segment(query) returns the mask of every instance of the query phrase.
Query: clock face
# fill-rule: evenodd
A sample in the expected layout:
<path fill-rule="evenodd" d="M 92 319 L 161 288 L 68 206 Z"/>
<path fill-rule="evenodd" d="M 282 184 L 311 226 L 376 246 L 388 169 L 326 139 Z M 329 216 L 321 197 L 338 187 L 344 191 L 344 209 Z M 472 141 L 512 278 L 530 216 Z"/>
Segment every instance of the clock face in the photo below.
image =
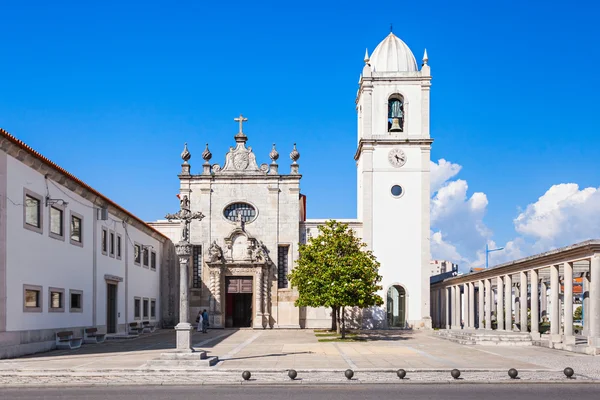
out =
<path fill-rule="evenodd" d="M 394 167 L 398 168 L 404 165 L 406 161 L 406 156 L 403 150 L 397 148 L 393 148 L 395 149 L 390 150 L 388 157 L 390 164 Z"/>

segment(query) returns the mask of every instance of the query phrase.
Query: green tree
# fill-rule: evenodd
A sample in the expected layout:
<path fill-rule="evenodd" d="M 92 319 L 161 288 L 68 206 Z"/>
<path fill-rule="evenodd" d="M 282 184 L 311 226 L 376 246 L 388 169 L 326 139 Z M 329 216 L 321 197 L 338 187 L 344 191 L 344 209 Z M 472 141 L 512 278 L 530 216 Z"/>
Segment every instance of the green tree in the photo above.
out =
<path fill-rule="evenodd" d="M 574 320 L 581 320 L 582 318 L 582 306 L 578 306 L 575 311 L 573 317 Z"/>
<path fill-rule="evenodd" d="M 365 250 L 366 244 L 356 237 L 354 231 L 346 224 L 340 223 L 334 220 L 330 220 L 318 227 L 319 235 L 309 239 L 308 243 L 299 245 L 299 258 L 294 269 L 289 276 L 290 284 L 298 289 L 299 296 L 294 305 L 300 307 L 332 307 L 332 324 L 339 330 L 341 324 L 341 336 L 345 339 L 345 307 L 358 307 L 362 308 L 383 304 L 383 300 L 376 292 L 382 288 L 379 284 L 382 278 L 378 273 L 379 264 L 371 251 Z"/>

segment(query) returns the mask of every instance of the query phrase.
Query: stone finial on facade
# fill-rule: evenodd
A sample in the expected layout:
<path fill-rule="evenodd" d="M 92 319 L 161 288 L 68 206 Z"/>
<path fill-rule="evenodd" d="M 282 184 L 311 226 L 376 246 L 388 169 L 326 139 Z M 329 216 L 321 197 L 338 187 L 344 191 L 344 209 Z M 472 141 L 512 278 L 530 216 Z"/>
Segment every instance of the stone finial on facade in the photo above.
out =
<path fill-rule="evenodd" d="M 212 157 L 212 153 L 210 151 L 207 142 L 206 147 L 206 149 L 204 150 L 202 154 L 202 158 L 205 160 L 203 166 L 203 174 L 206 175 L 210 175 L 211 169 L 210 163 L 209 162 Z"/>
<path fill-rule="evenodd" d="M 182 170 L 182 175 L 189 175 L 190 173 L 190 164 L 187 162 L 189 161 L 191 157 L 191 153 L 189 151 L 187 147 L 187 143 L 184 143 L 184 149 L 181 154 L 181 158 L 183 159 Z"/>
<path fill-rule="evenodd" d="M 423 66 L 427 65 L 428 61 L 428 58 L 427 51 L 425 48 L 424 52 L 423 59 L 422 58 L 423 64 L 422 63 Z"/>
<path fill-rule="evenodd" d="M 368 63 L 370 60 L 370 58 L 368 52 L 368 48 L 367 50 L 366 48 L 365 53 L 364 61 L 367 65 Z"/>
<path fill-rule="evenodd" d="M 292 152 L 290 154 L 290 159 L 293 161 L 291 167 L 291 174 L 298 174 L 298 170 L 299 164 L 297 164 L 298 159 L 300 158 L 300 154 L 297 150 L 295 142 L 294 145 Z"/>
<path fill-rule="evenodd" d="M 273 147 L 269 155 L 272 161 L 270 168 L 269 174 L 276 175 L 278 174 L 278 166 L 277 161 L 279 157 L 279 153 L 276 149 L 276 145 L 277 144 L 273 143 Z"/>

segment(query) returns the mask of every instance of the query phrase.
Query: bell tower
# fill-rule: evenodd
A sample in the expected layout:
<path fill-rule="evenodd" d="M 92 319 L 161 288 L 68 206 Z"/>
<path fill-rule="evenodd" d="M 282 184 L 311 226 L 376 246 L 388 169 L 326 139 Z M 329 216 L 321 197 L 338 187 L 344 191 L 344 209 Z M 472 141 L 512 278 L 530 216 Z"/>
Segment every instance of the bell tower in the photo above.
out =
<path fill-rule="evenodd" d="M 406 44 L 391 32 L 375 49 L 371 56 L 366 51 L 356 102 L 358 121 L 358 148 L 356 153 L 358 196 L 357 213 L 363 227 L 363 239 L 381 264 L 380 273 L 383 278 L 381 295 L 385 303 L 383 308 L 373 308 L 369 319 L 374 327 L 426 328 L 431 327 L 429 314 L 430 210 L 430 152 L 432 141 L 429 130 L 430 90 L 431 75 L 426 50 L 420 71 L 413 54 Z"/>

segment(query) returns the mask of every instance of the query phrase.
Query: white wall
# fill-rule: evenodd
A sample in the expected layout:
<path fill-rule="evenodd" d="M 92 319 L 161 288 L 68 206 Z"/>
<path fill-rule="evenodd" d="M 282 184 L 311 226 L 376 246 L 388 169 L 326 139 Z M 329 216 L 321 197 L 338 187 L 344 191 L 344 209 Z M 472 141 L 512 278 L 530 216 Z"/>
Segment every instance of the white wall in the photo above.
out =
<path fill-rule="evenodd" d="M 74 201 L 58 190 L 52 183 L 48 184 L 50 197 L 64 199 L 69 203 L 65 211 L 65 240 L 59 240 L 49 237 L 49 208 L 42 203 L 42 218 L 43 234 L 24 229 L 23 208 L 23 187 L 42 196 L 46 196 L 46 186 L 44 176 L 8 155 L 7 166 L 7 196 L 18 205 L 10 203 L 7 216 L 7 331 L 55 328 L 65 326 L 92 326 L 93 262 L 92 239 L 93 235 L 93 211 L 91 203 L 65 188 L 61 187 L 63 191 L 83 204 Z M 23 284 L 42 286 L 42 312 L 23 312 Z M 83 247 L 71 244 L 69 238 L 69 214 L 71 210 L 83 215 Z M 64 304 L 65 312 L 48 312 L 49 302 L 49 287 L 65 288 Z M 75 313 L 69 312 L 69 289 L 83 290 L 83 311 Z"/>
<path fill-rule="evenodd" d="M 43 175 L 7 154 L 7 197 L 11 200 L 7 214 L 7 331 L 17 331 L 98 326 L 106 326 L 107 287 L 106 274 L 123 279 L 118 284 L 117 310 L 119 314 L 117 321 L 123 332 L 125 323 L 134 321 L 133 296 L 156 299 L 156 321 L 160 320 L 160 294 L 161 242 L 131 225 L 127 224 L 127 233 L 121 219 L 110 213 L 107 221 L 96 220 L 96 211 L 91 202 L 56 182 L 49 180 L 47 185 Z M 68 204 L 63 211 L 65 240 L 56 239 L 50 236 L 49 208 L 45 206 L 42 198 L 42 234 L 24 228 L 24 188 L 45 198 L 48 189 L 50 198 L 65 200 Z M 156 271 L 134 264 L 132 242 L 153 246 L 152 250 L 156 252 Z M 42 286 L 42 312 L 24 312 L 24 285 Z M 83 246 L 78 246 L 70 243 L 70 211 L 81 215 L 83 219 L 82 228 Z M 64 312 L 49 312 L 49 287 L 64 289 Z M 101 241 L 103 227 L 115 234 L 115 256 L 111 257 L 109 248 L 106 255 L 102 254 Z M 69 305 L 70 300 L 69 289 L 83 291 L 83 312 L 70 312 Z M 116 240 L 117 234 L 121 234 L 122 252 L 121 259 L 117 258 Z M 96 272 L 94 277 L 94 246 L 96 250 L 95 266 Z M 94 224 L 96 233 L 94 242 Z"/>

